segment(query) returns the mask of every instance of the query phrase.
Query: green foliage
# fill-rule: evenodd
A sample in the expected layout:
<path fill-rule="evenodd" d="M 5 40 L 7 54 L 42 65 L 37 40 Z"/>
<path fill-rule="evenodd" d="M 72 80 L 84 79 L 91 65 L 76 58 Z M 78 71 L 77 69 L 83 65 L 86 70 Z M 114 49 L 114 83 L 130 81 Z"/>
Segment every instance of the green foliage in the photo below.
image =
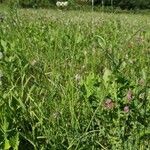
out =
<path fill-rule="evenodd" d="M 50 7 L 50 6 L 55 4 L 56 2 L 56 0 L 6 0 L 2 2 L 5 3 L 6 3 L 11 5 L 15 3 L 17 3 L 17 5 L 22 7 L 25 8 L 31 8 L 44 7 L 45 8 Z"/>
<path fill-rule="evenodd" d="M 19 5 L 21 5 L 23 7 L 49 7 L 50 5 L 50 1 L 48 0 L 19 0 Z M 51 1 L 52 3 L 55 1 Z"/>
<path fill-rule="evenodd" d="M 144 0 L 135 0 L 137 1 L 133 0 L 122 0 L 117 3 L 119 4 L 116 3 L 117 6 L 119 6 L 124 9 L 126 8 L 130 9 L 139 8 L 143 9 L 146 8 L 150 8 L 150 1 Z"/>
<path fill-rule="evenodd" d="M 147 9 L 150 8 L 150 1 L 146 0 L 95 0 L 95 5 L 101 5 L 103 4 L 105 6 L 112 6 L 119 7 L 123 9 L 136 9 L 134 8 L 145 9 L 143 8 Z"/>
<path fill-rule="evenodd" d="M 149 69 L 150 63 L 149 54 L 150 28 L 148 15 L 122 14 L 95 13 L 72 11 L 68 11 L 21 9 L 15 9 L 15 11 L 8 12 L 3 14 L 4 18 L 0 25 L 0 100 L 0 149 L 24 149 L 41 149 L 45 150 L 82 149 L 120 149 L 142 149 L 140 150 L 150 149 L 150 144 L 149 132 L 150 126 L 150 82 Z"/>
<path fill-rule="evenodd" d="M 103 6 L 101 5 L 108 6 L 119 7 L 123 9 L 136 9 L 134 8 L 143 9 L 150 9 L 150 1 L 148 0 L 94 0 L 94 4 L 96 5 L 100 5 Z M 17 5 L 25 8 L 26 7 L 32 7 L 36 8 L 39 7 L 43 7 L 45 8 L 53 6 L 54 7 L 55 3 L 56 5 L 57 0 L 4 0 L 1 2 L 9 4 L 11 3 L 11 4 L 15 2 L 16 2 L 19 4 Z M 72 7 L 77 8 L 74 6 L 81 5 L 87 5 L 87 4 L 91 5 L 92 0 L 67 0 L 69 3 L 71 8 Z M 59 0 L 62 1 L 66 1 L 64 0 Z"/>

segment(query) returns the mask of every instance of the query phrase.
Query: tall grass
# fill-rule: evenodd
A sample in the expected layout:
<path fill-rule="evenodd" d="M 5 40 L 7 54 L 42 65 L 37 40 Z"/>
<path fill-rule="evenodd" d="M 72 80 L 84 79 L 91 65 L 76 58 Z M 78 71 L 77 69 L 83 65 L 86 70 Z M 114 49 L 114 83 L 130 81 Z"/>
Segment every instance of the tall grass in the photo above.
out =
<path fill-rule="evenodd" d="M 17 12 L 5 13 L 5 18 L 3 22 L 0 22 L 0 48 L 1 56 L 0 60 L 1 74 L 0 78 L 1 82 L 0 93 L 0 145 L 1 149 L 44 149 L 66 149 L 70 150 L 79 149 L 138 149 L 142 150 L 149 149 L 150 141 L 150 81 L 149 69 L 150 63 L 150 21 L 148 15 L 120 14 L 113 14 L 90 12 L 64 11 L 44 10 L 27 10 L 17 10 Z"/>

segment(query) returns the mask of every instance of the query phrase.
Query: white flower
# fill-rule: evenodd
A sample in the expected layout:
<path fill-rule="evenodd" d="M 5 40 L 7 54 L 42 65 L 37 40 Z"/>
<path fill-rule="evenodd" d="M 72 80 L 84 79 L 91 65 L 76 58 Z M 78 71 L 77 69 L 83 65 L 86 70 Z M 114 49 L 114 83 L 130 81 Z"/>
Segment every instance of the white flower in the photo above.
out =
<path fill-rule="evenodd" d="M 56 6 L 59 7 L 61 6 L 61 2 L 57 1 L 59 2 L 56 2 Z"/>
<path fill-rule="evenodd" d="M 1 51 L 0 53 L 0 59 L 4 58 L 3 57 L 3 53 Z"/>
<path fill-rule="evenodd" d="M 57 1 L 56 4 L 57 7 L 67 7 L 68 5 L 68 1 L 63 2 Z"/>
<path fill-rule="evenodd" d="M 64 6 L 67 7 L 68 5 L 68 1 L 66 1 L 65 3 L 64 1 Z"/>

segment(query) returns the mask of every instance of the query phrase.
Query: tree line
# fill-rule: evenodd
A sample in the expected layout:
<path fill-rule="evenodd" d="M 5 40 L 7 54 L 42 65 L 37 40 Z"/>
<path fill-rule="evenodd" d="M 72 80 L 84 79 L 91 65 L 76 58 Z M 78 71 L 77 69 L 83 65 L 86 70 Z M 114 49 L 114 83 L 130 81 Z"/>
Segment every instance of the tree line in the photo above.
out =
<path fill-rule="evenodd" d="M 123 9 L 136 9 L 134 8 L 143 9 L 150 9 L 150 0 L 4 0 L 0 0 L 0 3 L 12 3 L 17 2 L 18 5 L 22 7 L 48 7 L 53 6 L 55 5 L 57 1 L 67 1 L 71 3 L 71 5 L 82 4 L 80 3 L 85 4 L 91 5 L 92 1 L 94 2 L 94 5 L 108 6 L 115 7 L 119 7 Z"/>
<path fill-rule="evenodd" d="M 102 2 L 103 1 L 105 6 L 111 6 L 111 5 L 115 7 L 119 7 L 123 9 L 133 9 L 137 8 L 142 9 L 150 9 L 150 0 L 98 0 L 96 1 L 101 1 Z"/>

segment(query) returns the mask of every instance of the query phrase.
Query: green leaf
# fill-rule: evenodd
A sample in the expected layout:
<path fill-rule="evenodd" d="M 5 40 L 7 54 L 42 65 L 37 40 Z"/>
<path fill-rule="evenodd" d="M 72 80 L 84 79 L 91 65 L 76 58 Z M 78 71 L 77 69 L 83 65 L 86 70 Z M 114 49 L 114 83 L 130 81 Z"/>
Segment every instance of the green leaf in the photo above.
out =
<path fill-rule="evenodd" d="M 148 130 L 144 131 L 141 131 L 140 134 L 140 139 L 139 137 L 140 141 L 143 140 L 149 139 L 150 141 L 150 131 Z"/>
<path fill-rule="evenodd" d="M 4 146 L 4 150 L 7 150 L 11 147 L 10 144 L 9 140 L 6 138 L 5 141 Z"/>
<path fill-rule="evenodd" d="M 6 42 L 3 40 L 1 40 L 1 44 L 4 50 L 7 50 L 7 42 Z"/>
<path fill-rule="evenodd" d="M 9 126 L 9 121 L 8 123 L 5 117 L 2 127 L 1 125 L 1 127 L 4 133 L 4 135 L 7 131 Z"/>
<path fill-rule="evenodd" d="M 78 44 L 83 41 L 81 40 L 83 39 L 81 35 L 79 35 L 81 34 L 77 35 L 76 39 L 76 43 Z"/>
<path fill-rule="evenodd" d="M 10 143 L 12 147 L 14 150 L 18 150 L 19 144 L 19 133 L 16 134 L 16 135 L 11 138 L 10 139 Z"/>
<path fill-rule="evenodd" d="M 110 78 L 112 74 L 111 70 L 110 70 L 106 68 L 105 69 L 103 76 L 103 79 L 106 86 L 107 84 L 110 80 Z"/>
<path fill-rule="evenodd" d="M 105 48 L 106 47 L 106 43 L 105 39 L 101 36 L 99 35 L 94 36 L 97 37 L 99 46 L 102 48 Z"/>

